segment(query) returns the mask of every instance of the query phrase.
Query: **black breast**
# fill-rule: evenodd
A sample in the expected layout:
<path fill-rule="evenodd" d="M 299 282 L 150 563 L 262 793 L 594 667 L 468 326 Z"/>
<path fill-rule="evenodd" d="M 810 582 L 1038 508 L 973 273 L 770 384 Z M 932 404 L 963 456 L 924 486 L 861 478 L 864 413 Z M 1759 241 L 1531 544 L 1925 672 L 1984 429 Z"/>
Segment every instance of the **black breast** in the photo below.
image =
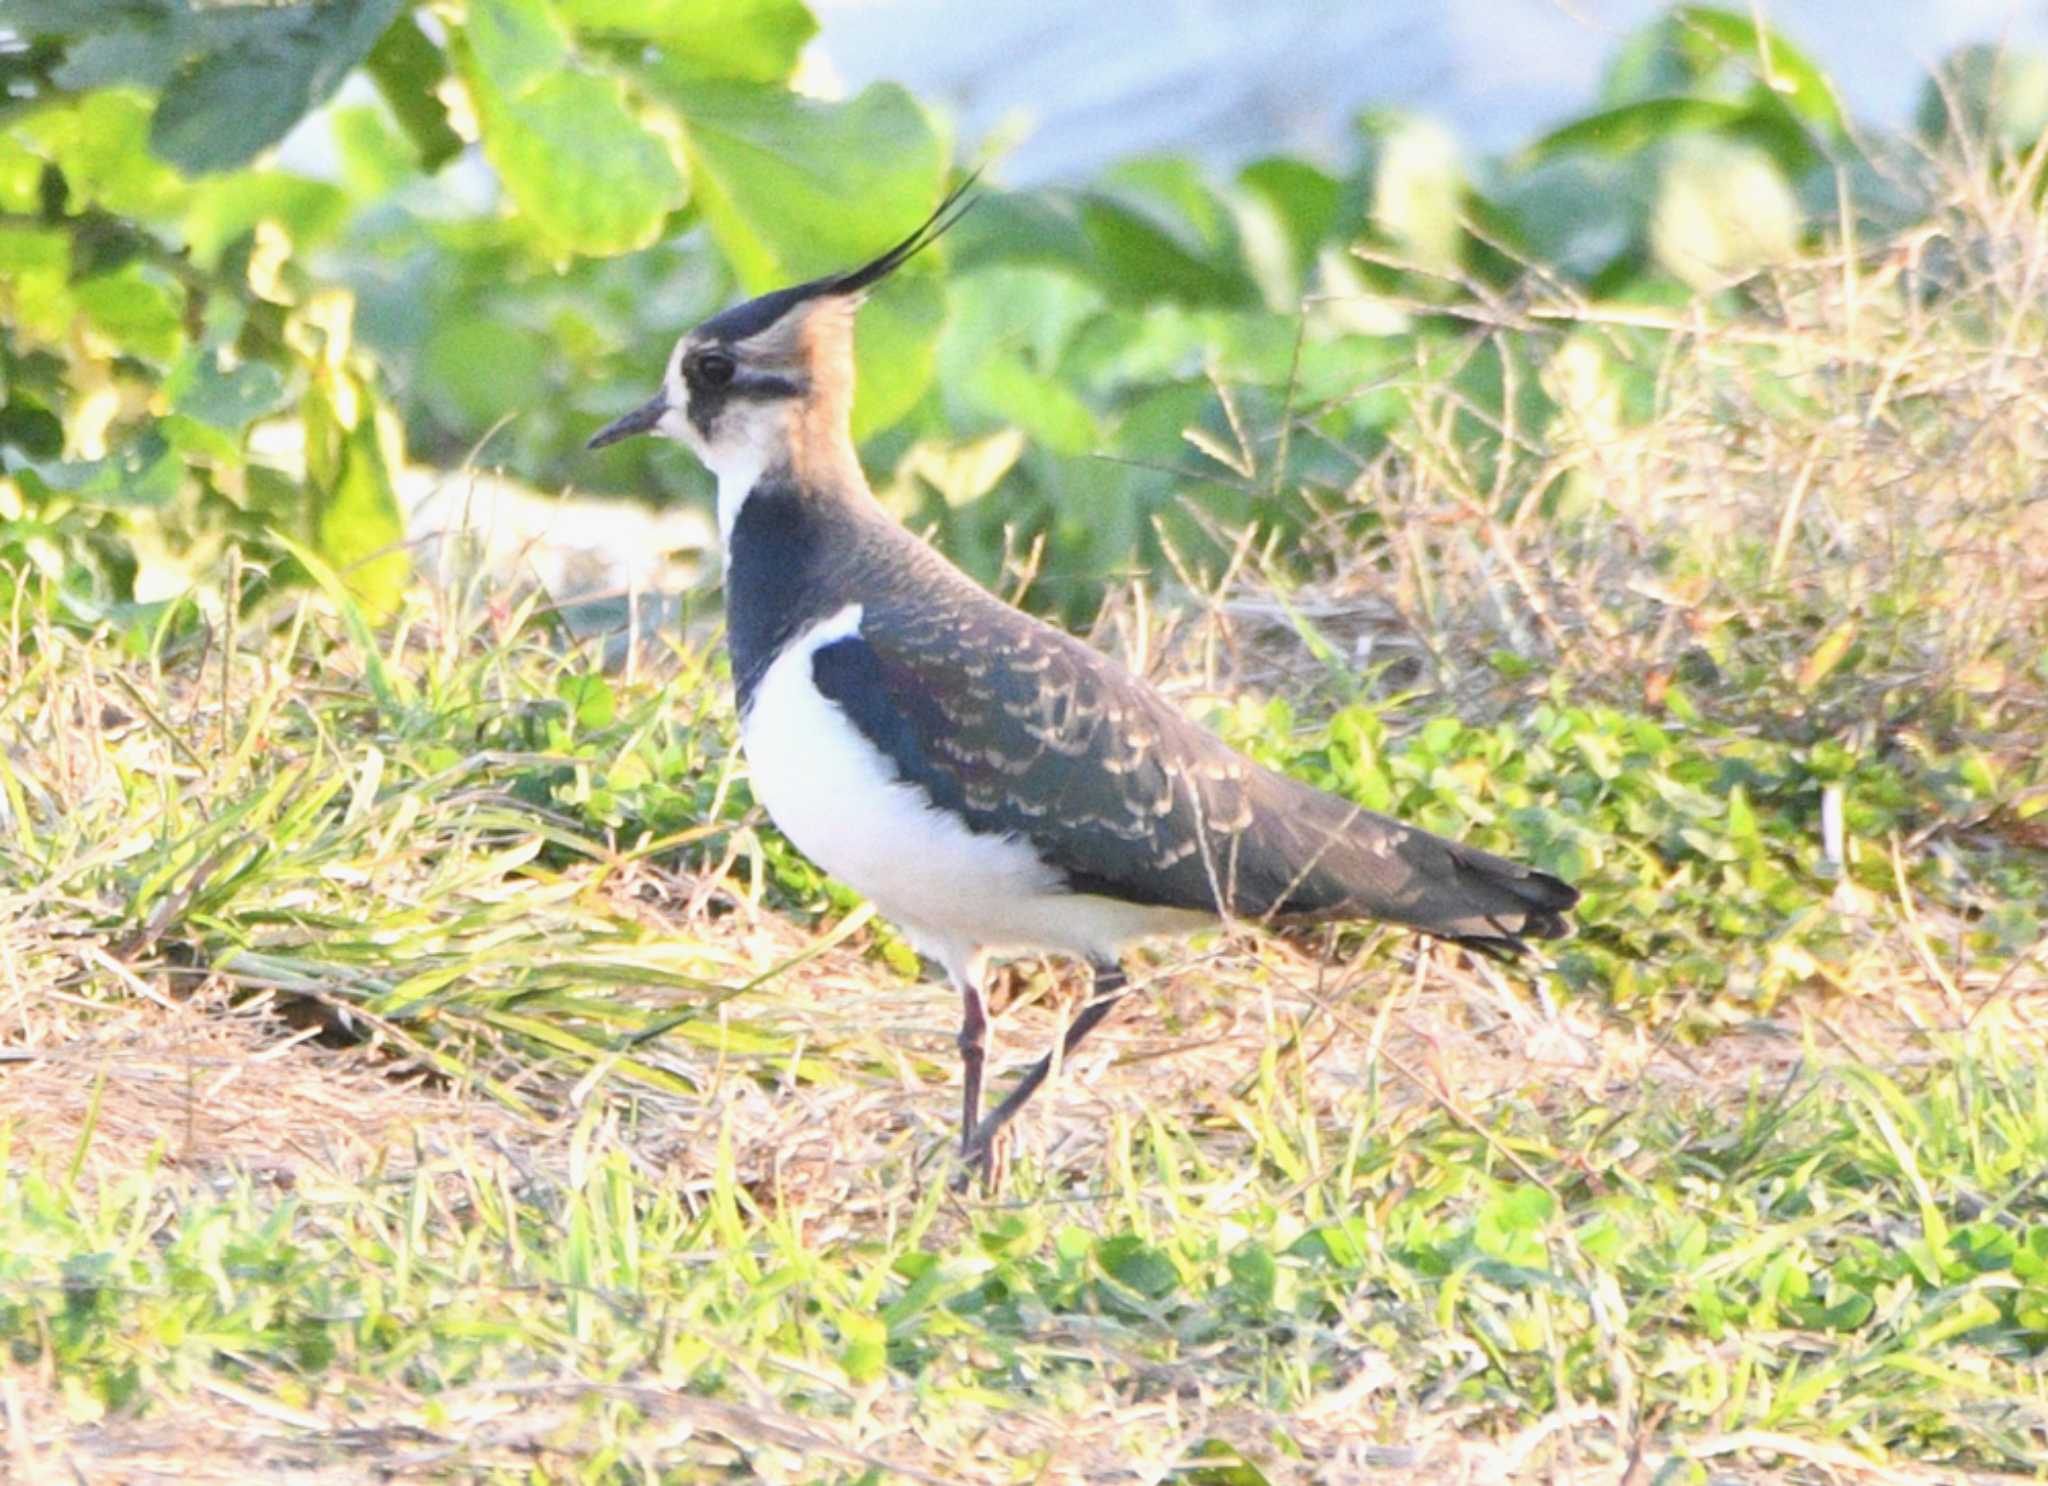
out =
<path fill-rule="evenodd" d="M 725 590 L 729 646 L 739 710 L 744 714 L 761 679 L 781 649 L 811 626 L 854 603 L 872 606 L 891 592 L 915 591 L 920 581 L 909 569 L 938 559 L 876 507 L 864 508 L 845 499 L 802 493 L 792 481 L 772 476 L 760 483 L 743 503 L 730 535 Z"/>

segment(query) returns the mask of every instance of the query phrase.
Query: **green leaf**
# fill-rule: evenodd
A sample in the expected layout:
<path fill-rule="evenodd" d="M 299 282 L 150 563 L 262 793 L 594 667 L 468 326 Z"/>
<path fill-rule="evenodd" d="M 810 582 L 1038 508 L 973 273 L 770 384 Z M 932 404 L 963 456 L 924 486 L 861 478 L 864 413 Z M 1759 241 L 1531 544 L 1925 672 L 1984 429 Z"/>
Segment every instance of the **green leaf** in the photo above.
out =
<path fill-rule="evenodd" d="M 1278 1275 L 1277 1265 L 1271 1250 L 1263 1244 L 1253 1240 L 1245 1243 L 1231 1253 L 1228 1262 L 1233 1287 L 1244 1304 L 1252 1309 L 1263 1311 L 1271 1308 L 1276 1290 Z"/>
<path fill-rule="evenodd" d="M 267 361 L 247 361 L 228 367 L 223 364 L 218 349 L 194 348 L 167 380 L 163 389 L 175 412 L 219 429 L 237 433 L 256 420 L 276 411 L 285 401 L 285 386 L 282 374 Z"/>
<path fill-rule="evenodd" d="M 1145 1298 L 1155 1300 L 1162 1298 L 1179 1287 L 1181 1277 L 1169 1256 L 1161 1250 L 1145 1243 L 1134 1234 L 1123 1234 L 1101 1240 L 1096 1246 L 1096 1259 L 1106 1273 Z"/>
<path fill-rule="evenodd" d="M 758 293 L 861 262 L 911 230 L 932 209 L 942 185 L 945 159 L 940 140 L 923 112 L 905 91 L 890 84 L 875 85 L 845 103 L 819 102 L 774 89 L 741 84 L 700 83 L 667 66 L 647 73 L 650 86 L 663 93 L 683 117 L 698 201 L 715 240 L 748 291 Z"/>
<path fill-rule="evenodd" d="M 1062 379 L 1034 371 L 1013 349 L 1003 348 L 976 362 L 953 389 L 973 407 L 1024 430 L 1036 443 L 1056 452 L 1073 455 L 1092 454 L 1100 444 L 1100 431 L 1092 411 Z"/>
<path fill-rule="evenodd" d="M 447 111 L 436 90 L 448 73 L 447 59 L 409 16 L 400 16 L 379 39 L 366 58 L 367 72 L 416 148 L 421 167 L 431 174 L 461 151 L 463 143 L 448 121 Z"/>
<path fill-rule="evenodd" d="M 1724 55 L 1752 66 L 1761 84 L 1808 124 L 1819 125 L 1833 138 L 1847 138 L 1847 122 L 1831 82 L 1811 58 L 1773 27 L 1759 24 L 1751 15 L 1718 8 L 1690 6 L 1675 10 L 1670 23 L 1709 42 Z"/>
<path fill-rule="evenodd" d="M 63 429 L 61 421 L 45 407 L 24 396 L 16 395 L 0 407 L 0 446 L 11 445 L 33 460 L 54 460 L 62 453 Z"/>
<path fill-rule="evenodd" d="M 120 6 L 81 5 L 78 0 L 9 0 L 8 15 L 10 27 L 28 34 L 70 34 L 103 27 L 110 17 L 95 12 L 118 11 L 123 18 L 139 21 L 164 19 L 175 15 L 183 8 L 182 0 L 124 0 Z M 89 20 L 93 23 L 90 28 L 80 24 Z"/>
<path fill-rule="evenodd" d="M 165 85 L 149 130 L 153 153 L 193 175 L 239 167 L 279 140 L 311 109 L 328 99 L 397 15 L 404 0 L 313 0 L 298 6 L 244 6 L 214 14 L 226 42 L 182 66 Z"/>
<path fill-rule="evenodd" d="M 393 194 L 418 173 L 419 157 L 406 135 L 393 127 L 388 111 L 373 104 L 330 108 L 326 114 L 329 130 L 340 157 L 341 171 L 349 192 L 357 201 L 370 202 Z"/>
<path fill-rule="evenodd" d="M 163 271 L 132 263 L 117 273 L 96 275 L 74 286 L 73 295 L 90 324 L 120 347 L 124 354 L 166 365 L 176 359 L 184 345 L 183 313 L 184 297 L 179 285 Z"/>
<path fill-rule="evenodd" d="M 1581 118 L 1538 139 L 1524 151 L 1524 159 L 1532 163 L 1579 150 L 1615 156 L 1631 154 L 1648 145 L 1679 134 L 1731 128 L 1741 123 L 1749 114 L 1748 104 L 1707 98 L 1665 97 L 1632 102 Z"/>
<path fill-rule="evenodd" d="M 89 95 L 66 106 L 39 110 L 20 129 L 37 153 L 62 169 L 72 211 L 93 205 L 117 214 L 149 219 L 171 215 L 192 193 L 192 187 L 175 171 L 150 154 L 147 144 L 152 109 L 145 96 L 127 89 L 109 89 Z"/>
<path fill-rule="evenodd" d="M 579 729 L 595 729 L 609 726 L 616 717 L 616 702 L 609 684 L 599 674 L 572 674 L 563 676 L 557 681 L 556 694 L 573 710 Z"/>
<path fill-rule="evenodd" d="M 942 288 L 928 273 L 905 277 L 861 311 L 855 327 L 856 390 L 851 419 L 852 436 L 859 442 L 896 423 L 911 411 L 933 379 L 937 342 L 945 320 L 945 297 Z"/>
<path fill-rule="evenodd" d="M 7 314 L 11 323 L 48 342 L 61 343 L 70 333 L 77 307 L 68 285 L 70 246 L 63 233 L 39 228 L 0 226 L 0 280 L 6 283 L 8 294 Z"/>
<path fill-rule="evenodd" d="M 160 89 L 178 62 L 182 51 L 177 33 L 179 17 L 128 12 L 114 21 L 114 28 L 76 39 L 64 52 L 63 60 L 53 76 L 68 91 L 82 93 L 127 82 L 153 90 Z"/>
<path fill-rule="evenodd" d="M 329 183 L 271 170 L 245 172 L 220 178 L 196 194 L 183 226 L 194 258 L 209 268 L 217 266 L 224 250 L 261 222 L 268 221 L 284 229 L 296 251 L 336 235 L 347 222 L 351 202 L 342 190 Z"/>
<path fill-rule="evenodd" d="M 392 613 L 402 596 L 411 564 L 402 543 L 403 525 L 390 468 L 367 389 L 355 389 L 359 406 L 353 427 L 345 426 L 327 390 L 317 387 L 305 399 L 308 481 L 313 497 L 313 548 L 372 617 Z"/>
<path fill-rule="evenodd" d="M 1175 1486 L 1269 1486 L 1269 1478 L 1235 1446 L 1221 1439 L 1212 1438 L 1203 1441 L 1188 1453 L 1189 1462 L 1206 1462 L 1188 1465 L 1167 1479 Z"/>
<path fill-rule="evenodd" d="M 845 1309 L 837 1317 L 838 1328 L 844 1343 L 838 1359 L 850 1382 L 860 1385 L 879 1377 L 886 1368 L 887 1327 L 880 1318 Z"/>
<path fill-rule="evenodd" d="M 472 9 L 458 57 L 477 104 L 484 150 L 520 212 L 547 246 L 557 251 L 599 256 L 633 251 L 656 240 L 668 215 L 684 200 L 684 181 L 668 145 L 632 116 L 621 80 L 574 69 L 564 31 L 542 0 L 480 0 Z"/>
<path fill-rule="evenodd" d="M 86 504 L 114 507 L 150 507 L 166 505 L 177 495 L 182 475 L 181 461 L 161 431 L 152 427 L 112 454 L 100 460 L 37 464 L 29 466 L 47 487 L 72 494 Z"/>
<path fill-rule="evenodd" d="M 1238 175 L 1238 185 L 1247 196 L 1270 213 L 1288 269 L 1285 299 L 1296 298 L 1307 284 L 1320 247 L 1335 235 L 1341 218 L 1343 188 L 1335 178 L 1305 162 L 1285 157 L 1268 157 L 1246 166 Z"/>
<path fill-rule="evenodd" d="M 495 318 L 469 314 L 449 314 L 436 320 L 422 349 L 422 396 L 447 428 L 478 431 L 505 415 L 529 411 L 539 406 L 549 391 L 542 361 L 549 346 L 532 332 Z"/>
<path fill-rule="evenodd" d="M 1836 668 L 1848 653 L 1858 631 L 1858 622 L 1852 618 L 1841 622 L 1827 632 L 1808 655 L 1797 674 L 1796 683 L 1801 692 L 1811 692 Z"/>
<path fill-rule="evenodd" d="M 1450 275 L 1460 261 L 1466 177 L 1455 136 L 1439 121 L 1396 114 L 1382 114 L 1369 121 L 1367 133 L 1373 148 L 1371 212 L 1374 226 L 1390 240 L 1401 258 L 1433 274 Z"/>
<path fill-rule="evenodd" d="M 651 38 L 659 43 L 676 71 L 709 78 L 777 84 L 788 78 L 805 43 L 817 32 L 817 22 L 801 0 L 563 0 L 561 11 L 570 24 L 582 30 Z"/>
<path fill-rule="evenodd" d="M 1915 114 L 1915 126 L 1925 138 L 1937 142 L 1950 139 L 1958 130 L 1964 139 L 1994 141 L 2017 154 L 2025 154 L 2048 129 L 2048 58 L 2037 51 L 2022 51 L 1997 42 L 1966 46 L 1943 60 L 1939 79 L 1931 78 L 1924 84 Z"/>
<path fill-rule="evenodd" d="M 1482 1253 L 1525 1268 L 1539 1268 L 1546 1262 L 1546 1250 L 1541 1233 L 1555 1206 L 1548 1193 L 1532 1184 L 1502 1190 L 1482 1206 L 1474 1224 L 1473 1243 Z"/>
<path fill-rule="evenodd" d="M 1256 295 L 1250 280 L 1233 266 L 1212 259 L 1204 250 L 1192 247 L 1148 215 L 1107 196 L 1093 195 L 1083 201 L 1080 220 L 1092 249 L 1101 284 L 1117 301 L 1133 305 L 1150 305 L 1166 299 L 1194 305 L 1237 305 L 1255 301 Z"/>

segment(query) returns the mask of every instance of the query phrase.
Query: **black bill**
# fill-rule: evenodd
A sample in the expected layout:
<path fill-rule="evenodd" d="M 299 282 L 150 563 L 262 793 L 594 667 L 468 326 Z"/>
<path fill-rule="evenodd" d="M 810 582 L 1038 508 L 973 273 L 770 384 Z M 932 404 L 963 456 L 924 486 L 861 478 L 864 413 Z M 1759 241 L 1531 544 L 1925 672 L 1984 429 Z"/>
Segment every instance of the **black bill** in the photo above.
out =
<path fill-rule="evenodd" d="M 652 399 L 604 427 L 589 440 L 586 448 L 594 450 L 654 429 L 667 409 L 665 394 L 658 393 Z"/>

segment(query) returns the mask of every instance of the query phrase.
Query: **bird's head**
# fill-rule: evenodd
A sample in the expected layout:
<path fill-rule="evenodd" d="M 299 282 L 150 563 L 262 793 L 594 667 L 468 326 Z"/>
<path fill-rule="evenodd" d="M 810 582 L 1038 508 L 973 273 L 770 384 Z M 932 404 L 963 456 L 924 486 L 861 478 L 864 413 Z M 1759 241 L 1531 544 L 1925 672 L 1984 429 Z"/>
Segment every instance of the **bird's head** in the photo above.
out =
<path fill-rule="evenodd" d="M 637 434 L 650 433 L 685 443 L 719 479 L 749 483 L 764 470 L 851 461 L 849 421 L 854 379 L 853 318 L 867 291 L 946 231 L 974 203 L 966 195 L 972 176 L 949 194 L 919 228 L 892 248 L 857 268 L 766 294 L 719 313 L 683 335 L 670 355 L 660 389 L 645 403 L 600 430 L 588 443 L 593 450 Z"/>

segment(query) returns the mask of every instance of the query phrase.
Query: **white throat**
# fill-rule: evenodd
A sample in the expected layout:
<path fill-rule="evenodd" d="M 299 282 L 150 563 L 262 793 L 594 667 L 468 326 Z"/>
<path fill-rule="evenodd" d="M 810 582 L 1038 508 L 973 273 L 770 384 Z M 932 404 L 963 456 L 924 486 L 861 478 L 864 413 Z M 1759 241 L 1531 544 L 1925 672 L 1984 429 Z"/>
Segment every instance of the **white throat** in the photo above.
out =
<path fill-rule="evenodd" d="M 729 567 L 732 537 L 741 509 L 767 468 L 768 456 L 764 449 L 751 447 L 738 451 L 727 451 L 724 457 L 716 461 L 706 461 L 717 479 L 717 519 L 725 565 Z"/>
<path fill-rule="evenodd" d="M 725 565 L 729 566 L 731 538 L 744 503 L 769 467 L 788 449 L 786 413 L 762 409 L 747 415 L 722 419 L 716 444 L 707 444 L 687 417 L 684 403 L 675 399 L 662 421 L 659 431 L 685 444 L 713 474 L 717 483 L 717 518 Z M 671 391 L 671 399 L 688 396 L 678 388 Z"/>

